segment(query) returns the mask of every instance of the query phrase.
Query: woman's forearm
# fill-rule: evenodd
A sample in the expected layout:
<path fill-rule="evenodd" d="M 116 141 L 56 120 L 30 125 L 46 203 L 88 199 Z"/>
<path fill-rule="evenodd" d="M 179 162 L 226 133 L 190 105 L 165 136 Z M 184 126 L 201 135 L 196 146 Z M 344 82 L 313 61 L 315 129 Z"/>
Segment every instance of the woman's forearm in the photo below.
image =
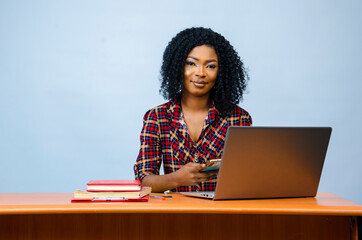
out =
<path fill-rule="evenodd" d="M 152 192 L 162 192 L 176 188 L 178 185 L 173 173 L 169 173 L 171 174 L 159 175 L 149 175 L 145 177 L 142 181 L 142 186 L 149 186 L 152 188 Z"/>

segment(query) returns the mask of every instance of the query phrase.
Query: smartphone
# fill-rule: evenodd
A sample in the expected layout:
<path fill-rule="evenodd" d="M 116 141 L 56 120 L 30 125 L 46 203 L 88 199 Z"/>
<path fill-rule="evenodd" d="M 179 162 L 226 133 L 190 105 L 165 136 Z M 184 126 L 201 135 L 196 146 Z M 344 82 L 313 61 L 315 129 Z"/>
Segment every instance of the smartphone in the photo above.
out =
<path fill-rule="evenodd" d="M 220 167 L 221 163 L 221 159 L 211 159 L 206 162 L 206 167 L 203 169 L 199 171 L 201 172 L 207 171 L 218 170 Z"/>

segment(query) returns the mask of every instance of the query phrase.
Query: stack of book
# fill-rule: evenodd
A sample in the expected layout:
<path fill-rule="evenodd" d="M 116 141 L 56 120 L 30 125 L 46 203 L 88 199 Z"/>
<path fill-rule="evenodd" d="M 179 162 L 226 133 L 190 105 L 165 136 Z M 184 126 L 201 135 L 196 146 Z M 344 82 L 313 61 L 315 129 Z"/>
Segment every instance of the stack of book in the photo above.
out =
<path fill-rule="evenodd" d="M 113 202 L 136 201 L 148 201 L 149 194 L 151 193 L 151 187 L 142 187 L 140 181 L 136 180 L 92 180 L 87 183 L 87 189 L 75 190 L 74 193 L 74 197 L 71 202 L 81 202 L 85 201 L 87 202 L 91 201 L 96 202 L 113 201 Z"/>

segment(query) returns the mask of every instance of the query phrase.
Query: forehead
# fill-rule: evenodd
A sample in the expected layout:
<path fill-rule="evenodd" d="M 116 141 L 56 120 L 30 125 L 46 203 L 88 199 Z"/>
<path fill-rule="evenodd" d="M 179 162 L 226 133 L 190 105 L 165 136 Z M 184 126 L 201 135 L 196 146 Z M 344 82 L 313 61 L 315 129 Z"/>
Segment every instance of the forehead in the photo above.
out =
<path fill-rule="evenodd" d="M 199 59 L 212 59 L 217 60 L 218 58 L 214 48 L 210 46 L 205 45 L 201 45 L 194 48 L 189 52 L 188 57 L 193 56 L 191 57 L 195 57 Z"/>

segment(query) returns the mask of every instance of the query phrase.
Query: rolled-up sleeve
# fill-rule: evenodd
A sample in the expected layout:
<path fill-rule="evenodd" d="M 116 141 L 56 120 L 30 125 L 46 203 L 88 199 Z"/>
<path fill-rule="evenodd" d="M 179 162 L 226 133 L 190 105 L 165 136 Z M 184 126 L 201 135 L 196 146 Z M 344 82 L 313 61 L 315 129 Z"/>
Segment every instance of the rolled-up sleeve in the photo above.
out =
<path fill-rule="evenodd" d="M 162 159 L 161 154 L 159 127 L 157 120 L 157 115 L 156 111 L 152 110 L 145 114 L 143 121 L 143 126 L 140 137 L 140 148 L 136 163 L 134 166 L 135 179 L 142 181 L 145 177 L 152 174 L 159 175 L 159 172 Z"/>

